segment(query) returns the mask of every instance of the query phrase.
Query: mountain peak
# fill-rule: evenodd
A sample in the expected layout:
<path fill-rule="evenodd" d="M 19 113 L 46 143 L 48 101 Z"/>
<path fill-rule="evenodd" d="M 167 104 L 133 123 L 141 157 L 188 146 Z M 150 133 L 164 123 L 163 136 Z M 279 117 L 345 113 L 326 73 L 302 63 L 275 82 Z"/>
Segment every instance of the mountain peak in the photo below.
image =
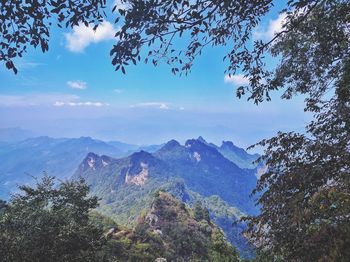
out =
<path fill-rule="evenodd" d="M 165 148 L 171 148 L 179 146 L 181 146 L 179 142 L 173 139 L 169 141 L 162 147 Z"/>
<path fill-rule="evenodd" d="M 155 157 L 151 154 L 145 151 L 141 150 L 141 151 L 133 153 L 129 158 L 130 158 L 131 165 L 133 166 L 137 165 L 136 166 L 140 165 L 140 163 L 150 164 L 154 164 L 156 161 Z"/>
<path fill-rule="evenodd" d="M 205 144 L 207 144 L 207 141 L 201 136 L 200 136 L 196 139 L 199 141 Z"/>
<path fill-rule="evenodd" d="M 232 148 L 232 147 L 236 148 L 238 147 L 234 145 L 233 142 L 229 141 L 222 141 L 222 143 L 221 148 L 226 147 Z"/>
<path fill-rule="evenodd" d="M 170 152 L 174 152 L 173 151 L 182 147 L 179 142 L 173 139 L 173 140 L 168 141 L 168 142 L 157 151 L 156 154 L 165 154 Z"/>
<path fill-rule="evenodd" d="M 77 140 L 84 141 L 94 141 L 94 139 L 88 136 L 82 136 L 78 138 L 77 139 Z"/>
<path fill-rule="evenodd" d="M 153 157 L 152 154 L 149 153 L 143 150 L 141 150 L 132 154 L 131 155 L 130 157 L 133 159 L 135 159 L 147 157 Z"/>
<path fill-rule="evenodd" d="M 92 152 L 89 152 L 85 158 L 82 163 L 82 168 L 85 170 L 89 169 L 96 170 L 96 168 L 101 159 L 100 156 Z"/>
<path fill-rule="evenodd" d="M 99 158 L 99 155 L 98 155 L 93 152 L 89 152 L 86 157 L 86 159 L 89 158 L 95 158 L 93 159 Z"/>
<path fill-rule="evenodd" d="M 210 150 L 212 149 L 214 149 L 209 146 L 208 145 L 205 141 L 204 138 L 203 140 L 199 139 L 190 139 L 186 141 L 185 146 L 185 147 L 189 148 L 193 148 L 202 149 L 206 148 Z M 204 142 L 202 141 L 204 140 Z"/>

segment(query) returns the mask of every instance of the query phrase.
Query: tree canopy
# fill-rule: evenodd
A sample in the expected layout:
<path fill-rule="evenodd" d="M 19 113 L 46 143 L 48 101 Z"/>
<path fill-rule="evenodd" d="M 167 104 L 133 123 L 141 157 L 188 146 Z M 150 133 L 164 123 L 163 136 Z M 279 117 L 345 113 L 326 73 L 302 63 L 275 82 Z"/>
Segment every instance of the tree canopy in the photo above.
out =
<path fill-rule="evenodd" d="M 61 28 L 63 24 L 67 27 L 72 27 L 81 23 L 87 25 L 92 24 L 97 25 L 103 21 L 103 17 L 106 0 L 73 1 L 73 0 L 55 0 L 44 1 L 28 0 L 24 1 L 12 0 L 3 0 L 0 6 L 0 61 L 4 62 L 6 67 L 17 73 L 17 69 L 14 62 L 14 58 L 21 57 L 26 51 L 28 46 L 40 47 L 43 52 L 48 52 L 50 31 L 53 23 L 58 24 Z"/>
<path fill-rule="evenodd" d="M 192 1 L 184 0 L 149 0 L 145 1 L 133 0 L 119 0 L 113 9 L 115 21 L 121 28 L 116 34 L 117 42 L 111 50 L 112 65 L 126 73 L 126 67 L 131 63 L 135 64 L 142 60 L 156 65 L 161 62 L 169 63 L 173 73 L 189 72 L 196 58 L 209 46 L 227 46 L 227 54 L 223 58 L 227 64 L 226 74 L 236 74 L 240 69 L 249 81 L 249 85 L 238 88 L 237 93 L 239 97 L 246 94 L 257 103 L 270 98 L 270 91 L 282 88 L 285 90 L 283 97 L 289 98 L 296 93 L 310 93 L 309 102 L 311 107 L 315 99 L 325 93 L 341 64 L 342 59 L 349 54 L 349 16 L 349 1 L 309 0 L 289 0 L 282 11 L 286 16 L 282 30 L 271 39 L 266 41 L 253 39 L 252 34 L 261 20 L 273 6 L 273 0 L 256 1 L 246 0 L 239 1 L 199 0 Z M 17 56 L 22 56 L 28 46 L 40 46 L 43 52 L 47 51 L 50 31 L 53 24 L 69 27 L 82 24 L 96 28 L 106 17 L 106 0 L 82 2 L 62 0 L 38 1 L 11 1 L 2 2 L 0 32 L 2 34 L 0 60 L 5 62 L 6 67 L 17 72 L 14 61 Z M 265 58 L 270 55 L 281 59 L 277 69 L 268 70 Z M 179 49 L 174 43 L 179 38 L 183 39 L 184 47 Z"/>
<path fill-rule="evenodd" d="M 22 193 L 14 196 L 7 205 L 4 205 L 0 212 L 0 247 L 1 261 L 94 261 L 95 253 L 100 247 L 101 242 L 102 230 L 91 222 L 89 218 L 89 211 L 97 206 L 97 197 L 88 197 L 89 188 L 82 180 L 74 182 L 66 182 L 61 184 L 56 188 L 52 177 L 46 177 L 33 188 L 25 185 L 20 187 Z"/>
<path fill-rule="evenodd" d="M 343 72 L 341 81 L 336 84 L 338 88 L 335 97 L 323 104 L 320 112 L 315 115 L 315 120 L 308 125 L 306 134 L 290 133 L 280 133 L 274 138 L 262 141 L 258 145 L 267 146 L 264 158 L 270 169 L 260 179 L 256 191 L 262 193 L 258 202 L 261 206 L 261 213 L 257 216 L 248 218 L 249 224 L 248 234 L 259 249 L 271 254 L 276 257 L 281 257 L 289 261 L 347 261 L 350 253 L 350 142 L 349 70 Z"/>

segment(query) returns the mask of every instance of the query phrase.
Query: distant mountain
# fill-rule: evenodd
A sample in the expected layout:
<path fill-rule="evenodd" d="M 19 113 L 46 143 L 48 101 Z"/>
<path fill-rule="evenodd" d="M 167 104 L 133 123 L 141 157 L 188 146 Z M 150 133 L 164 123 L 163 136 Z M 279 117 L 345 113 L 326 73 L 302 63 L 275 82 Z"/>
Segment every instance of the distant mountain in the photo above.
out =
<path fill-rule="evenodd" d="M 230 141 L 223 141 L 221 146 L 217 150 L 228 159 L 237 164 L 239 167 L 244 168 L 255 168 L 259 165 L 254 163 L 253 162 L 259 158 L 259 154 L 253 154 L 253 155 L 248 153 L 243 149 L 236 146 Z"/>
<path fill-rule="evenodd" d="M 95 194 L 102 198 L 100 212 L 113 217 L 122 223 L 130 225 L 134 224 L 141 211 L 146 207 L 150 206 L 152 196 L 157 190 L 162 189 L 172 194 L 182 201 L 192 206 L 199 201 L 209 209 L 212 219 L 228 233 L 230 241 L 248 256 L 251 255 L 251 248 L 240 234 L 243 227 L 241 223 L 231 226 L 245 213 L 254 214 L 258 211 L 249 195 L 256 184 L 255 170 L 242 169 L 222 155 L 216 148 L 205 143 L 199 139 L 187 140 L 184 146 L 174 140 L 170 141 L 153 154 L 143 151 L 135 153 L 125 158 L 117 159 L 106 156 L 89 153 L 81 164 L 73 178 L 83 177 L 91 187 L 92 194 Z"/>
<path fill-rule="evenodd" d="M 44 171 L 51 175 L 55 176 L 61 179 L 70 177 L 74 172 L 79 164 L 89 152 L 93 151 L 99 154 L 106 154 L 115 157 L 122 157 L 129 153 L 122 150 L 112 145 L 102 141 L 93 139 L 89 137 L 73 138 L 52 138 L 43 136 L 41 137 L 30 138 L 23 141 L 10 143 L 3 143 L 0 147 L 0 198 L 7 198 L 10 192 L 14 192 L 18 184 L 32 183 L 34 180 L 32 176 L 41 177 Z"/>
<path fill-rule="evenodd" d="M 176 172 L 178 176 L 184 180 L 188 188 L 205 196 L 218 195 L 225 201 L 237 207 L 244 212 L 252 213 L 256 211 L 254 204 L 251 200 L 247 199 L 247 194 L 240 194 L 243 192 L 249 194 L 256 184 L 255 172 L 251 170 L 240 169 L 236 164 L 224 157 L 218 150 L 211 146 L 204 143 L 199 139 L 191 139 L 186 142 L 183 147 L 175 141 L 170 141 L 161 149 L 154 154 L 158 158 L 168 163 L 170 169 Z"/>
<path fill-rule="evenodd" d="M 253 169 L 259 166 L 258 164 L 253 163 L 254 161 L 258 159 L 260 155 L 258 154 L 251 154 L 247 153 L 244 149 L 237 146 L 232 143 L 234 142 L 228 141 L 223 141 L 221 146 L 220 147 L 215 145 L 216 144 L 206 142 L 203 137 L 200 136 L 197 140 L 198 140 L 207 145 L 213 147 L 218 150 L 221 154 L 241 168 Z"/>
<path fill-rule="evenodd" d="M 161 144 L 157 145 L 147 145 L 141 146 L 137 149 L 140 150 L 152 153 L 156 152 L 158 150 L 164 146 L 164 144 Z"/>
<path fill-rule="evenodd" d="M 3 142 L 16 142 L 24 140 L 31 137 L 34 137 L 35 135 L 34 133 L 28 130 L 23 129 L 18 127 L 14 127 L 12 128 L 0 128 L 0 141 Z M 1 147 L 1 143 L 0 145 Z"/>
<path fill-rule="evenodd" d="M 115 148 L 121 151 L 122 152 L 131 152 L 139 149 L 140 147 L 136 145 L 125 143 L 117 141 L 109 141 L 108 144 L 113 146 Z"/>

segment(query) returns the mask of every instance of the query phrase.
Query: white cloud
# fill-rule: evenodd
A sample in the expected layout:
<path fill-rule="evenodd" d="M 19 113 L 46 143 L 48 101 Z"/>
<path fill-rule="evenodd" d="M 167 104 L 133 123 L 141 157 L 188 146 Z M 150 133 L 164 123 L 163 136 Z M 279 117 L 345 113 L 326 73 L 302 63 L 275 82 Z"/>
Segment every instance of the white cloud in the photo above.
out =
<path fill-rule="evenodd" d="M 61 101 L 56 101 L 53 105 L 58 107 L 63 106 L 64 106 L 65 103 Z"/>
<path fill-rule="evenodd" d="M 233 84 L 239 86 L 243 85 L 247 85 L 249 84 L 249 80 L 241 74 L 236 74 L 238 75 L 225 75 L 224 80 L 225 83 L 228 83 Z"/>
<path fill-rule="evenodd" d="M 143 103 L 139 103 L 134 105 L 129 106 L 132 108 L 154 108 L 164 110 L 168 110 L 169 108 L 169 107 L 168 103 L 160 102 L 147 102 Z"/>
<path fill-rule="evenodd" d="M 185 110 L 185 108 L 183 107 L 179 107 L 180 112 L 181 111 Z"/>
<path fill-rule="evenodd" d="M 89 102 L 91 101 L 83 102 L 68 102 L 56 101 L 53 105 L 57 107 L 69 106 L 72 107 L 84 106 L 91 107 L 96 107 L 109 106 L 109 104 L 108 103 L 96 102 Z"/>
<path fill-rule="evenodd" d="M 95 32 L 93 29 L 93 25 L 89 25 L 87 28 L 83 23 L 73 27 L 73 32 L 65 34 L 65 37 L 67 42 L 66 46 L 71 52 L 75 52 L 79 53 L 84 51 L 84 49 L 92 43 L 96 43 L 112 39 L 114 38 L 117 31 L 111 23 L 107 21 L 103 21 L 98 27 Z"/>
<path fill-rule="evenodd" d="M 286 17 L 287 17 L 286 13 L 282 13 L 280 14 L 279 14 L 278 18 L 274 20 L 270 20 L 268 24 L 267 28 L 258 30 L 253 33 L 253 37 L 256 39 L 267 40 L 271 40 L 274 36 L 276 34 L 282 31 L 283 25 L 286 21 Z"/>
<path fill-rule="evenodd" d="M 93 102 L 89 101 L 81 101 L 80 97 L 75 95 L 65 94 L 61 94 L 53 93 L 51 94 L 35 94 L 19 96 L 15 95 L 0 95 L 0 107 L 24 107 L 47 106 L 61 107 L 65 106 L 76 107 L 82 106 L 91 107 L 99 107 L 108 106 L 110 104 L 98 101 Z"/>
<path fill-rule="evenodd" d="M 0 106 L 3 107 L 17 107 L 40 106 L 50 106 L 58 101 L 65 102 L 71 101 L 75 101 L 79 100 L 79 97 L 75 95 L 63 94 L 57 94 L 53 93 L 55 94 L 34 94 L 18 96 L 16 95 L 0 95 Z"/>
<path fill-rule="evenodd" d="M 124 92 L 124 90 L 122 89 L 114 89 L 113 91 L 118 94 L 120 94 Z"/>
<path fill-rule="evenodd" d="M 73 80 L 75 81 L 68 81 L 67 84 L 70 88 L 74 89 L 78 89 L 82 90 L 87 88 L 87 83 L 83 81 L 77 80 Z"/>

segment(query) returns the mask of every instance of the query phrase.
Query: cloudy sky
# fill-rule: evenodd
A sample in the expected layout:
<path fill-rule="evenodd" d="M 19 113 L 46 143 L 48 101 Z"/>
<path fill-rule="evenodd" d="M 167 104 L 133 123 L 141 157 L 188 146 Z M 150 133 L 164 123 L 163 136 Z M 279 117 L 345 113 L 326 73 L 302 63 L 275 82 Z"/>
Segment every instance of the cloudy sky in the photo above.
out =
<path fill-rule="evenodd" d="M 141 64 L 127 68 L 127 75 L 114 71 L 109 55 L 114 39 L 114 35 L 118 28 L 112 23 L 106 20 L 95 33 L 88 27 L 78 26 L 70 30 L 54 29 L 50 39 L 50 49 L 48 53 L 43 54 L 38 50 L 30 50 L 22 59 L 17 61 L 19 72 L 16 76 L 1 65 L 0 70 L 0 128 L 11 127 L 19 127 L 33 131 L 38 134 L 62 137 L 92 136 L 101 139 L 122 141 L 141 144 L 160 143 L 173 138 L 183 141 L 187 138 L 202 135 L 210 141 L 232 140 L 238 145 L 247 146 L 263 138 L 272 136 L 279 130 L 302 130 L 309 117 L 303 113 L 302 98 L 286 102 L 280 100 L 276 93 L 272 102 L 256 106 L 244 99 L 240 100 L 235 97 L 235 88 L 247 81 L 240 74 L 230 77 L 224 75 L 226 65 L 222 61 L 226 48 L 207 48 L 202 56 L 196 61 L 191 74 L 186 77 L 173 76 L 168 65 L 153 66 Z M 281 8 L 277 6 L 262 22 L 254 33 L 254 37 L 266 40 L 270 39 L 280 28 L 285 15 L 277 13 Z"/>

